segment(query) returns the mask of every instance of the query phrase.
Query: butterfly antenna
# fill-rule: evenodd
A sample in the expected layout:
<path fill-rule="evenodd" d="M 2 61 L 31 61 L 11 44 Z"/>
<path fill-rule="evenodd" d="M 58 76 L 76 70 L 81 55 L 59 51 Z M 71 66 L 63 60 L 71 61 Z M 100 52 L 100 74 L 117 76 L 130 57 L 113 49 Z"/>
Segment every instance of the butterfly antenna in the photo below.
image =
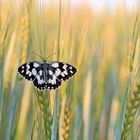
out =
<path fill-rule="evenodd" d="M 38 54 L 34 52 L 32 52 L 33 54 L 39 57 L 43 60 L 45 60 L 43 57 Z"/>
<path fill-rule="evenodd" d="M 52 54 L 48 56 L 45 60 L 47 60 L 47 59 L 57 53 L 52 53 Z"/>

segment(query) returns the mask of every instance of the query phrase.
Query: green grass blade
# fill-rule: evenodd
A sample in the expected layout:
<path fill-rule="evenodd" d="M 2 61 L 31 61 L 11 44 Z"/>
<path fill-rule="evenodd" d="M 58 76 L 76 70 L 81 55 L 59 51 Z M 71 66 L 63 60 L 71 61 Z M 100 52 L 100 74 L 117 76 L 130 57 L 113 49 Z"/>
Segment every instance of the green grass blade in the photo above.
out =
<path fill-rule="evenodd" d="M 56 140 L 58 136 L 57 135 L 58 121 L 59 106 L 59 98 L 60 94 L 59 96 L 59 90 L 57 89 L 55 94 L 55 98 L 54 101 L 55 99 L 54 104 L 54 112 L 53 116 L 54 114 L 53 118 L 52 129 L 52 133 L 51 140 Z M 59 60 L 60 52 L 60 39 L 61 25 L 61 0 L 59 2 L 59 16 L 58 31 L 58 39 L 57 54 L 57 60 Z"/>
<path fill-rule="evenodd" d="M 131 77 L 132 77 L 130 73 L 128 80 L 127 86 L 125 92 L 124 99 L 123 97 L 121 109 L 118 121 L 116 127 L 114 139 L 116 140 L 120 140 L 121 138 L 121 137 L 123 126 L 125 119 L 125 114 L 127 101 L 128 97 L 129 89 L 131 81 Z"/>

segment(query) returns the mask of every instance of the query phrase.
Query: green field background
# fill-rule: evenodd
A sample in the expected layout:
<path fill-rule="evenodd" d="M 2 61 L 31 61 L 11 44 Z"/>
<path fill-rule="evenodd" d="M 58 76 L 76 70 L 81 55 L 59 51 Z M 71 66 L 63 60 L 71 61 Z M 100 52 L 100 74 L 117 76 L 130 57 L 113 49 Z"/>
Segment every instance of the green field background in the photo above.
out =
<path fill-rule="evenodd" d="M 53 140 L 57 139 L 64 140 L 118 140 L 122 139 L 135 140 L 140 139 L 140 117 L 139 113 L 140 89 L 139 83 L 140 45 L 140 28 L 139 5 L 135 8 L 129 9 L 124 5 L 119 4 L 111 10 L 106 6 L 97 11 L 88 4 L 80 4 L 73 6 L 70 2 L 65 0 L 50 2 L 46 6 L 34 0 L 24 1 L 17 1 L 11 0 L 4 2 L 1 0 L 0 3 L 0 140 L 42 140 L 49 139 Z M 69 63 L 77 68 L 77 74 L 69 80 L 62 83 L 62 86 L 56 91 L 48 91 L 41 92 L 34 88 L 33 83 L 27 81 L 21 77 L 17 72 L 18 67 L 25 62 L 36 61 L 42 61 L 35 53 L 45 58 L 53 53 L 57 53 L 46 61 L 61 61 Z"/>

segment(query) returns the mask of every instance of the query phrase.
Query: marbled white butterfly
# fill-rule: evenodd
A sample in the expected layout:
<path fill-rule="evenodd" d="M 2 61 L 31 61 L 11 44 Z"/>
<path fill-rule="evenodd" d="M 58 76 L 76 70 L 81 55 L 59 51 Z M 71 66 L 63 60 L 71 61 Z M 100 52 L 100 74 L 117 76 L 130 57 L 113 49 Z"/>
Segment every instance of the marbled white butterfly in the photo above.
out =
<path fill-rule="evenodd" d="M 71 65 L 67 63 L 59 62 L 56 61 L 52 62 L 48 62 L 44 61 L 42 62 L 36 61 L 32 61 L 34 62 L 28 62 L 22 65 L 18 68 L 18 72 L 26 79 L 32 81 L 35 86 L 36 87 L 40 90 L 50 89 L 48 90 L 50 90 L 58 88 L 61 84 L 61 82 L 66 80 L 73 76 L 76 72 L 77 71 L 76 68 Z"/>

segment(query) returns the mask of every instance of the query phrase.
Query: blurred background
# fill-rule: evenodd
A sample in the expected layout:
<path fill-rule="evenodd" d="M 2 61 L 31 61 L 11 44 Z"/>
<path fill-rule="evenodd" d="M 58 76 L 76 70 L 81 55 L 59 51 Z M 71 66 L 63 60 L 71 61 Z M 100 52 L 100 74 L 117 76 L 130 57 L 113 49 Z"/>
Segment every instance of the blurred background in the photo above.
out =
<path fill-rule="evenodd" d="M 136 45 L 139 45 L 139 22 L 139 15 L 140 5 L 139 1 L 133 0 L 104 0 L 100 1 L 92 0 L 61 0 L 61 8 L 60 6 L 60 1 L 54 0 L 0 0 L 0 140 L 31 140 L 31 134 L 35 135 L 33 130 L 35 129 L 36 135 L 33 139 L 43 139 L 41 112 L 36 101 L 36 94 L 42 94 L 37 92 L 32 83 L 21 78 L 17 72 L 17 68 L 22 64 L 31 61 L 42 61 L 39 57 L 33 54 L 33 51 L 45 58 L 49 55 L 55 52 L 57 54 L 47 60 L 50 61 L 57 60 L 57 56 L 59 55 L 59 61 L 63 61 L 71 64 L 77 68 L 77 74 L 72 78 L 66 82 L 63 82 L 62 86 L 59 89 L 59 119 L 58 136 L 60 140 L 112 140 L 116 134 L 116 128 L 118 123 L 123 97 L 124 97 L 130 71 L 130 56 L 133 45 L 133 40 L 138 40 Z M 54 101 L 55 91 L 46 91 L 41 95 L 45 94 L 44 98 L 49 99 L 48 108 L 53 115 L 55 100 Z M 137 66 L 139 58 L 140 47 L 137 47 L 135 54 L 135 60 L 133 64 L 133 70 Z M 139 120 L 133 129 L 133 138 L 138 137 L 139 131 Z M 58 50 L 58 40 L 60 36 L 59 53 Z M 135 135 L 135 130 L 138 130 L 137 135 Z M 135 32 L 138 33 L 136 37 L 134 36 Z M 60 35 L 58 33 L 60 28 Z"/>

